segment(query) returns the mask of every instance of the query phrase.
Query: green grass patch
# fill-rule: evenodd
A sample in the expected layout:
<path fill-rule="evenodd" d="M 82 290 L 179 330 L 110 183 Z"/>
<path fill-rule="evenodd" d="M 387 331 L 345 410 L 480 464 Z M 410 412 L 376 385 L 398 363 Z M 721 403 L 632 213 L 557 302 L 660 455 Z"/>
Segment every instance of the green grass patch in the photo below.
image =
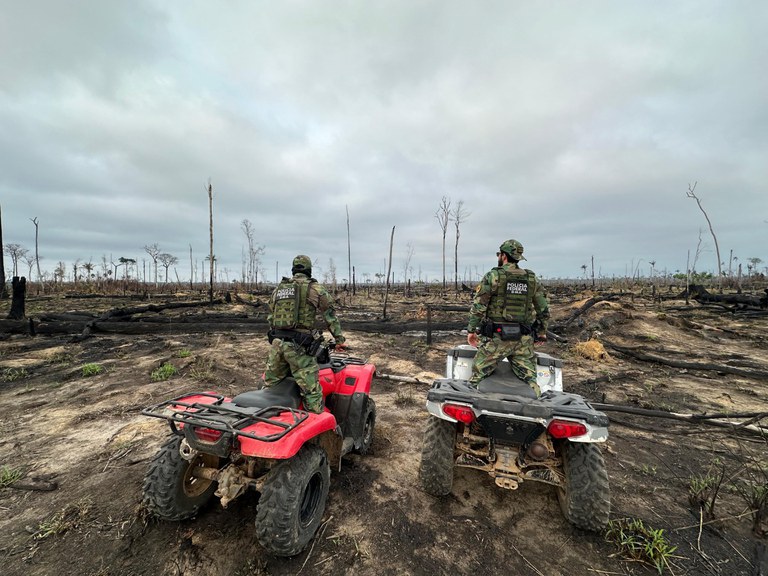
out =
<path fill-rule="evenodd" d="M 173 376 L 178 372 L 174 365 L 168 362 L 166 362 L 158 368 L 151 372 L 151 382 L 158 382 L 167 380 Z"/>
<path fill-rule="evenodd" d="M 193 353 L 188 349 L 184 348 L 179 350 L 178 350 L 176 354 L 176 357 L 181 358 L 186 358 L 190 357 Z"/>
<path fill-rule="evenodd" d="M 95 363 L 88 363 L 82 366 L 81 372 L 83 377 L 91 377 L 99 374 L 103 372 L 104 368 L 100 365 Z"/>
<path fill-rule="evenodd" d="M 0 467 L 0 488 L 4 488 L 9 486 L 13 484 L 19 480 L 24 476 L 24 472 L 20 469 L 3 465 L 5 466 Z"/>
<path fill-rule="evenodd" d="M 12 382 L 20 380 L 29 377 L 29 374 L 25 368 L 5 368 L 0 376 L 0 380 L 3 382 Z"/>
<path fill-rule="evenodd" d="M 617 546 L 620 554 L 626 559 L 647 564 L 655 568 L 662 575 L 665 569 L 670 569 L 669 562 L 677 548 L 666 539 L 663 529 L 654 529 L 644 524 L 642 520 L 629 518 L 611 520 L 605 535 L 606 540 Z"/>

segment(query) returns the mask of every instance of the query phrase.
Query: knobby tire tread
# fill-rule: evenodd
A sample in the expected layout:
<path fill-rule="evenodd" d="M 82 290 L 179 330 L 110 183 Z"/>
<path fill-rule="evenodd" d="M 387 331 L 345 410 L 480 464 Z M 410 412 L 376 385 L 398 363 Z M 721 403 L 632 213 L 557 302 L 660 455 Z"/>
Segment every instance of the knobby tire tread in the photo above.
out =
<path fill-rule="evenodd" d="M 372 446 L 376 420 L 377 416 L 377 413 L 375 401 L 369 397 L 368 400 L 368 406 L 365 415 L 365 419 L 363 425 L 363 438 L 361 446 L 353 451 L 361 455 L 365 455 L 369 454 Z M 365 438 L 365 426 L 370 413 L 372 416 L 371 433 L 370 438 L 366 443 Z"/>
<path fill-rule="evenodd" d="M 601 532 L 608 524 L 610 512 L 610 497 L 609 480 L 602 453 L 596 444 L 566 442 L 563 448 L 563 464 L 567 485 L 565 491 L 559 491 L 558 495 L 562 511 L 567 520 L 577 527 L 587 530 Z"/>
<path fill-rule="evenodd" d="M 151 462 L 143 482 L 143 506 L 156 516 L 165 520 L 176 521 L 187 519 L 195 516 L 198 512 L 209 500 L 216 489 L 216 483 L 212 481 L 210 487 L 201 495 L 191 498 L 184 494 L 182 484 L 184 474 L 190 464 L 180 456 L 179 447 L 181 440 L 181 436 L 173 435 L 162 446 Z"/>
<path fill-rule="evenodd" d="M 454 448 L 456 432 L 456 427 L 454 423 L 432 416 L 428 420 L 423 439 L 421 459 L 419 471 L 419 475 L 422 487 L 428 493 L 435 496 L 443 496 L 449 494 L 452 488 L 454 475 Z"/>
<path fill-rule="evenodd" d="M 305 445 L 294 457 L 280 462 L 270 471 L 262 489 L 257 510 L 256 529 L 258 541 L 267 551 L 277 556 L 292 556 L 301 552 L 311 540 L 320 524 L 325 508 L 330 485 L 330 468 L 325 450 L 313 445 Z M 301 526 L 299 518 L 304 488 L 315 471 L 320 471 L 322 479 L 322 491 L 315 515 L 307 526 Z"/>

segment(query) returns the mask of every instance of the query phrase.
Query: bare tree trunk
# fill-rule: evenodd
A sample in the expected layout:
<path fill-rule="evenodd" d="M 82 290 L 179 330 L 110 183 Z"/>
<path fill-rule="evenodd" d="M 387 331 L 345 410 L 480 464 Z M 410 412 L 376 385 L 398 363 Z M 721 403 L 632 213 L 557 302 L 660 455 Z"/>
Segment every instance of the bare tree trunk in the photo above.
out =
<path fill-rule="evenodd" d="M 192 247 L 190 243 L 189 247 L 190 265 L 190 279 L 189 283 L 190 289 L 190 293 L 193 289 L 193 277 L 194 269 L 192 251 Z"/>
<path fill-rule="evenodd" d="M 39 229 L 38 222 L 38 218 L 37 217 L 30 219 L 33 223 L 35 227 L 35 261 L 36 265 L 37 281 L 40 282 L 41 280 L 41 273 L 39 263 L 39 258 L 38 235 Z"/>
<path fill-rule="evenodd" d="M 463 223 L 468 215 L 463 208 L 463 200 L 460 199 L 453 213 L 453 219 L 454 219 L 456 235 L 455 235 L 454 258 L 454 290 L 457 295 L 459 293 L 458 278 L 458 249 L 460 234 L 460 224 Z"/>
<path fill-rule="evenodd" d="M 449 197 L 443 196 L 440 204 L 435 216 L 438 222 L 442 232 L 442 285 L 443 293 L 445 293 L 446 287 L 445 251 L 446 235 L 448 223 L 451 215 L 450 208 L 451 203 Z"/>
<path fill-rule="evenodd" d="M 705 217 L 709 227 L 709 229 L 714 241 L 716 251 L 718 275 L 718 284 L 721 291 L 722 291 L 722 266 L 718 241 L 713 229 L 710 219 L 707 213 L 703 208 L 700 199 L 694 194 L 697 182 L 694 182 L 693 186 L 689 185 L 687 195 L 687 197 L 695 199 L 699 208 Z"/>
<path fill-rule="evenodd" d="M 7 318 L 14 320 L 21 320 L 25 318 L 25 306 L 26 284 L 26 278 L 14 276 L 12 280 L 12 293 L 13 291 L 11 307 Z"/>
<path fill-rule="evenodd" d="M 388 295 L 390 284 L 390 280 L 392 260 L 393 243 L 395 230 L 395 226 L 393 226 L 391 234 L 389 254 L 389 258 L 387 274 L 387 278 L 385 290 L 383 310 L 383 319 L 386 320 L 387 318 L 387 311 Z"/>
<path fill-rule="evenodd" d="M 209 258 L 210 256 L 210 273 L 209 296 L 209 302 L 213 303 L 214 270 L 214 246 L 212 206 L 212 186 L 209 180 L 207 191 L 209 200 L 209 225 L 210 247 Z"/>
<path fill-rule="evenodd" d="M 352 287 L 352 293 L 354 296 L 355 292 L 351 261 L 351 251 L 350 228 L 349 213 L 348 206 L 345 206 L 346 210 L 347 237 L 348 241 L 348 281 Z"/>
<path fill-rule="evenodd" d="M 2 210 L 0 205 L 0 299 L 4 300 L 8 299 L 9 296 L 6 283 L 6 277 L 4 263 L 4 246 L 2 234 Z"/>

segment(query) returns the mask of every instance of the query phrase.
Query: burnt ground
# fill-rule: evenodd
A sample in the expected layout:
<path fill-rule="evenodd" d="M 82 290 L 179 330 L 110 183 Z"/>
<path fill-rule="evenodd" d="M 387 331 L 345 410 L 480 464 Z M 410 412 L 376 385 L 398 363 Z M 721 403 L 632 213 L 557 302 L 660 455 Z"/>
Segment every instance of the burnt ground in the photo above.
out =
<path fill-rule="evenodd" d="M 573 528 L 562 516 L 553 489 L 530 482 L 513 491 L 503 490 L 479 471 L 458 470 L 451 495 L 438 499 L 421 492 L 417 480 L 422 430 L 427 418 L 423 403 L 430 380 L 443 374 L 446 350 L 465 341 L 459 332 L 441 335 L 428 347 L 422 335 L 384 335 L 348 332 L 353 354 L 376 363 L 379 374 L 415 376 L 421 383 L 405 383 L 377 376 L 371 389 L 379 410 L 372 455 L 347 455 L 340 472 L 333 471 L 328 505 L 321 528 L 307 551 L 288 559 L 267 555 L 256 541 L 254 527 L 258 494 L 247 494 L 224 509 L 214 501 L 195 519 L 174 524 L 148 518 L 141 508 L 141 484 L 149 461 L 167 435 L 165 423 L 139 415 L 144 406 L 194 390 L 215 390 L 231 395 L 253 388 L 265 366 L 267 343 L 262 333 L 183 333 L 170 323 L 168 333 L 145 336 L 97 335 L 75 344 L 68 337 L 12 336 L 0 342 L 0 447 L 0 555 L 3 575 L 290 575 L 352 574 L 356 575 L 487 574 L 547 575 L 654 574 L 658 571 L 621 553 L 612 539 Z M 569 325 L 567 343 L 550 341 L 541 350 L 563 359 L 565 388 L 598 402 L 685 413 L 738 413 L 768 411 L 766 317 L 737 314 L 678 301 L 659 303 L 626 296 L 597 304 Z M 766 491 L 765 439 L 725 428 L 612 412 L 611 437 L 602 447 L 610 477 L 613 520 L 640 519 L 648 528 L 662 529 L 665 543 L 677 547 L 663 573 L 679 575 L 758 575 L 755 552 L 766 540 L 753 531 L 753 516 L 743 494 Z M 649 352 L 665 358 L 741 369 L 742 375 L 711 369 L 678 368 L 636 359 L 610 345 Z M 714 503 L 714 519 L 688 498 L 696 479 L 723 477 L 719 493 L 703 492 L 700 499 Z M 27 308 L 70 310 L 119 305 L 107 302 L 46 300 Z M 591 295 L 553 299 L 554 318 L 565 319 Z M 420 303 L 406 300 L 392 303 L 395 316 L 419 317 Z M 151 382 L 150 373 L 168 361 L 179 370 L 169 381 Z M 592 335 L 606 347 L 607 355 L 592 357 L 578 345 Z M 34 482 L 50 491 L 8 487 L 11 472 L 22 474 L 21 486 Z M 83 367 L 92 362 L 104 368 L 98 375 L 83 376 Z M 349 303 L 339 311 L 342 319 L 365 305 Z M 220 305 L 219 312 L 241 310 L 236 306 Z M 2 302 L 0 316 L 7 314 L 8 302 Z"/>

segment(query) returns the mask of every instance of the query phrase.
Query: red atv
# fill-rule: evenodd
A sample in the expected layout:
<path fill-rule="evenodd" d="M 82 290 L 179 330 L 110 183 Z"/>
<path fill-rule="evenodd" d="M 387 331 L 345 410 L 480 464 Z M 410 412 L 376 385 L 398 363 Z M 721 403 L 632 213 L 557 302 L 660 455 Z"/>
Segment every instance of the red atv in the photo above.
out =
<path fill-rule="evenodd" d="M 172 434 L 151 462 L 143 484 L 143 504 L 150 512 L 161 519 L 178 521 L 195 516 L 214 494 L 224 507 L 250 487 L 259 492 L 256 527 L 258 541 L 270 554 L 289 556 L 302 552 L 320 525 L 329 491 L 331 466 L 340 470 L 342 456 L 352 451 L 365 455 L 371 448 L 376 417 L 376 406 L 369 393 L 375 367 L 358 358 L 325 354 L 327 361 L 320 364 L 319 376 L 326 408 L 320 415 L 302 409 L 300 390 L 294 379 L 289 377 L 272 387 L 243 393 L 231 398 L 208 392 L 191 393 L 144 409 L 141 414 L 168 420 Z"/>

